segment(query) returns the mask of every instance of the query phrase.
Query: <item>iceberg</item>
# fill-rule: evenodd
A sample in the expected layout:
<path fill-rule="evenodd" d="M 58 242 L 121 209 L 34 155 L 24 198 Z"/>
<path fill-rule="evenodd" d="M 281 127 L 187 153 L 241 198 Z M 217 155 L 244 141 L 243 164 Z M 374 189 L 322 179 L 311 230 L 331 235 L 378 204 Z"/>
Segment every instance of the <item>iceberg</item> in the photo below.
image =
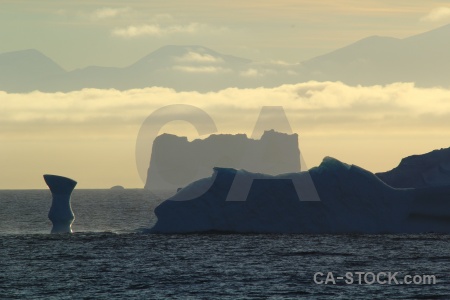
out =
<path fill-rule="evenodd" d="M 427 153 L 419 155 L 414 155 L 403 158 L 397 167 L 389 171 L 375 174 L 385 182 L 394 187 L 403 188 L 416 187 L 429 187 L 450 185 L 450 148 L 443 148 L 441 149 L 437 149 Z"/>
<path fill-rule="evenodd" d="M 50 190 L 52 194 L 52 204 L 49 212 L 48 217 L 51 221 L 53 225 L 51 233 L 71 233 L 72 231 L 71 226 L 75 218 L 74 214 L 71 208 L 70 200 L 71 198 L 71 194 L 75 187 L 77 182 L 69 178 L 64 177 L 55 175 L 43 175 L 44 179 Z"/>
<path fill-rule="evenodd" d="M 450 186 L 415 188 L 392 188 L 374 174 L 358 166 L 346 164 L 327 156 L 320 165 L 305 172 L 291 173 L 272 176 L 228 168 L 214 168 L 214 173 L 211 177 L 198 180 L 185 187 L 172 197 L 161 203 L 155 210 L 157 222 L 149 232 L 158 233 L 232 232 L 237 233 L 414 233 L 430 232 L 450 233 Z M 237 176 L 253 181 L 245 201 L 234 201 L 227 196 Z M 295 188 L 293 180 L 306 180 L 312 179 L 321 201 L 304 201 Z M 198 193 L 207 187 L 206 192 Z"/>
<path fill-rule="evenodd" d="M 187 185 L 192 182 L 209 176 L 213 167 L 229 167 L 273 175 L 291 172 L 297 172 L 301 170 L 300 154 L 297 134 L 288 134 L 270 130 L 266 130 L 259 139 L 248 138 L 246 134 L 214 134 L 204 139 L 196 139 L 192 141 L 188 141 L 187 137 L 182 137 L 170 134 L 162 134 L 153 141 L 150 163 L 147 173 L 145 188 L 153 191 L 160 190 L 175 190 L 179 187 Z"/>

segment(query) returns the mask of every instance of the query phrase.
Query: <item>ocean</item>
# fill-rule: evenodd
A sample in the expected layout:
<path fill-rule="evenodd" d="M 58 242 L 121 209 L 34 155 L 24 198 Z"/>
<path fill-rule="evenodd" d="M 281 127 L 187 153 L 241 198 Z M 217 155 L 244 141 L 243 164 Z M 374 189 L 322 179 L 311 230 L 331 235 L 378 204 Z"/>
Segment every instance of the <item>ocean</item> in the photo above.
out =
<path fill-rule="evenodd" d="M 52 224 L 46 217 L 52 201 L 49 190 L 0 190 L 0 299 L 450 299 L 450 235 L 428 233 L 417 235 L 373 235 L 351 234 L 347 235 L 265 234 L 208 234 L 162 235 L 145 233 L 157 221 L 152 211 L 163 199 L 145 190 L 75 190 L 72 196 L 72 207 L 76 218 L 73 225 L 73 234 L 49 234 Z"/>

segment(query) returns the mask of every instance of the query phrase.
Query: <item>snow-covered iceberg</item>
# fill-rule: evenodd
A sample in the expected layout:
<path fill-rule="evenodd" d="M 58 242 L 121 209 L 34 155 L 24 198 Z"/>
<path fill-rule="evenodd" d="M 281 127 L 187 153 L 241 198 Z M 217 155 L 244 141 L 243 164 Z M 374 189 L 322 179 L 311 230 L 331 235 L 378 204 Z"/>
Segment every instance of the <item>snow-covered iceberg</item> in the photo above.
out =
<path fill-rule="evenodd" d="M 450 187 L 433 187 L 417 189 L 397 189 L 389 186 L 372 173 L 354 165 L 348 165 L 327 156 L 319 166 L 304 172 L 271 176 L 227 168 L 214 168 L 214 173 L 212 177 L 199 180 L 180 190 L 177 194 L 160 204 L 155 210 L 158 220 L 150 231 L 156 233 L 218 232 L 259 233 L 405 233 L 438 232 L 450 233 Z M 237 175 L 253 182 L 245 201 L 234 201 L 227 196 Z M 313 182 L 321 201 L 303 201 L 295 189 L 293 182 L 297 180 L 301 181 L 310 178 Z"/>

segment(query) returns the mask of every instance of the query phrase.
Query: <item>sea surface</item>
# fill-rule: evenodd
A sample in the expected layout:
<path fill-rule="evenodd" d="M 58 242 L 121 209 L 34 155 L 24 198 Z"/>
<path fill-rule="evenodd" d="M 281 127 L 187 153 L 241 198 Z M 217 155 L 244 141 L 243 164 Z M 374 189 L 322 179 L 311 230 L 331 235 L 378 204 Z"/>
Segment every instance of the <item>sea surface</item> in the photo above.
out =
<path fill-rule="evenodd" d="M 152 210 L 165 198 L 143 190 L 75 190 L 72 196 L 72 207 L 76 217 L 73 227 L 74 234 L 49 234 L 52 224 L 46 217 L 52 201 L 48 190 L 0 190 L 0 299 L 450 299 L 450 235 L 434 234 L 410 235 L 337 235 L 211 234 L 167 235 L 148 234 L 144 229 L 152 227 L 156 220 Z M 405 275 L 415 276 L 432 275 L 436 276 L 436 284 L 402 284 Z M 388 282 L 383 272 L 399 273 L 394 277 L 400 282 Z M 348 272 L 352 274 L 353 284 L 336 278 Z M 373 275 L 380 275 L 380 282 L 372 283 Z M 321 272 L 315 279 L 323 284 L 314 283 L 314 274 Z M 362 275 L 361 285 L 357 280 Z"/>

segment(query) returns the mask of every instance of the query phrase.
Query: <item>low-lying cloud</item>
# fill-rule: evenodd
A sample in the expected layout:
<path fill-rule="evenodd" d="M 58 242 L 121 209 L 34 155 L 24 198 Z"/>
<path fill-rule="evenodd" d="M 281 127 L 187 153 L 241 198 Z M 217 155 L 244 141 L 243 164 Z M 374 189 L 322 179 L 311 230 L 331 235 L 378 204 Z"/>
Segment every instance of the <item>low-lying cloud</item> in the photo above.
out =
<path fill-rule="evenodd" d="M 105 7 L 96 10 L 92 13 L 92 17 L 96 19 L 105 19 L 114 18 L 128 13 L 131 12 L 131 8 L 127 7 L 117 8 Z"/>
<path fill-rule="evenodd" d="M 214 66 L 190 66 L 180 65 L 178 66 L 174 66 L 173 69 L 179 71 L 189 73 L 227 73 L 232 71 L 230 69 Z"/>
<path fill-rule="evenodd" d="M 429 12 L 429 13 L 421 18 L 421 21 L 433 22 L 450 21 L 450 7 L 438 7 Z"/>
<path fill-rule="evenodd" d="M 171 89 L 157 87 L 124 91 L 112 90 L 87 89 L 66 93 L 50 93 L 34 92 L 26 94 L 10 94 L 0 91 L 0 137 L 13 133 L 16 137 L 22 134 L 27 136 L 41 127 L 46 129 L 42 133 L 50 131 L 57 133 L 70 126 L 74 131 L 78 125 L 87 128 L 91 126 L 91 134 L 100 128 L 103 133 L 110 128 L 123 128 L 119 131 L 113 130 L 114 134 L 128 134 L 123 129 L 128 126 L 137 127 L 151 112 L 168 104 L 188 104 L 196 106 L 204 110 L 214 118 L 223 132 L 249 132 L 262 106 L 283 106 L 294 128 L 306 134 L 342 132 L 358 132 L 366 134 L 382 132 L 387 135 L 397 132 L 425 132 L 430 130 L 443 131 L 450 125 L 450 90 L 438 88 L 419 88 L 410 83 L 396 83 L 384 86 L 349 86 L 339 82 L 312 82 L 284 85 L 274 88 L 239 89 L 231 88 L 216 92 L 205 93 L 191 92 L 177 92 Z M 217 69 L 206 69 L 182 69 L 187 72 L 217 72 Z"/>
<path fill-rule="evenodd" d="M 217 32 L 223 29 L 212 28 L 206 24 L 194 22 L 188 24 L 184 25 L 179 25 L 175 24 L 169 25 L 162 25 L 157 23 L 151 24 L 145 24 L 136 26 L 132 25 L 126 27 L 113 29 L 111 33 L 114 36 L 124 38 L 134 38 L 147 36 L 156 37 L 160 37 L 167 36 L 175 34 L 193 34 Z"/>
<path fill-rule="evenodd" d="M 135 163 L 135 145 L 140 126 L 149 115 L 156 110 L 170 104 L 189 104 L 200 108 L 210 115 L 216 124 L 219 133 L 244 133 L 251 136 L 262 106 L 283 106 L 293 131 L 299 134 L 300 147 L 308 168 L 318 165 L 325 156 L 333 156 L 345 162 L 359 165 L 373 171 L 383 171 L 394 167 L 402 157 L 450 146 L 450 90 L 438 88 L 418 88 L 410 83 L 399 83 L 383 86 L 349 86 L 339 82 L 311 82 L 268 88 L 242 89 L 231 88 L 216 92 L 205 93 L 191 92 L 177 92 L 171 89 L 157 87 L 123 91 L 113 90 L 87 89 L 66 93 L 50 93 L 34 92 L 26 94 L 11 94 L 0 91 L 0 164 L 6 172 L 0 173 L 0 188 L 46 188 L 41 178 L 44 173 L 60 174 L 78 179 L 80 188 L 106 188 L 119 184 L 129 187 L 142 187 Z M 159 133 L 165 132 L 186 135 L 190 139 L 199 138 L 196 130 L 186 122 L 176 121 L 179 116 L 173 115 L 174 121 L 163 127 Z M 266 124 L 269 129 L 273 124 Z"/>
<path fill-rule="evenodd" d="M 204 53 L 200 53 L 193 51 L 191 51 L 180 57 L 176 57 L 175 60 L 179 62 L 188 63 L 222 63 L 225 61 L 219 57 L 215 57 L 211 55 Z"/>

